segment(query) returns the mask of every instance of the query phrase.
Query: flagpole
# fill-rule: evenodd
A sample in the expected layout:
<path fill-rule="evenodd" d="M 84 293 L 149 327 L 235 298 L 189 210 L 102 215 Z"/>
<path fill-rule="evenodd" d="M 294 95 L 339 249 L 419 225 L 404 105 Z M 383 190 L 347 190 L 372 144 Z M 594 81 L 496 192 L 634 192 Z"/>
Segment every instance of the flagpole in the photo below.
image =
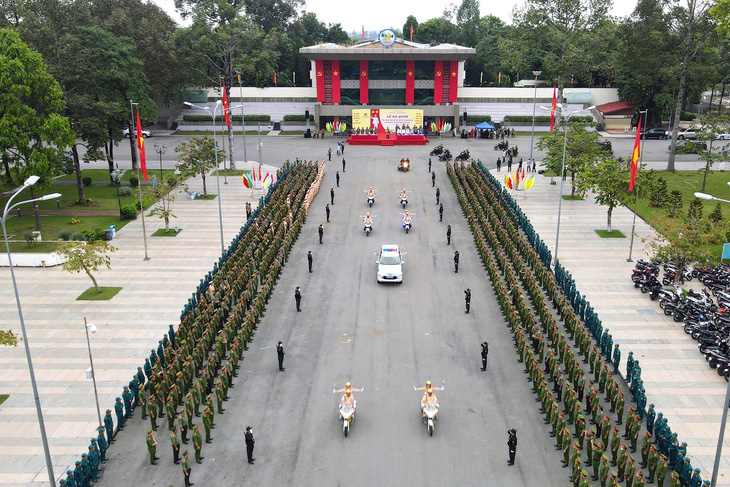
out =
<path fill-rule="evenodd" d="M 138 144 L 135 144 L 135 152 L 138 154 L 140 163 L 137 167 L 138 193 L 139 193 L 140 209 L 142 217 L 143 236 L 145 256 L 143 261 L 149 261 L 146 236 L 146 226 L 143 203 L 142 194 L 142 181 L 140 177 L 141 155 L 139 152 Z M 134 105 L 138 105 L 138 103 L 134 103 L 130 99 L 130 107 L 132 114 L 132 120 L 135 120 L 134 113 Z M 137 134 L 137 137 L 141 137 L 141 134 Z M 136 125 L 134 125 L 134 126 L 136 130 Z"/>
<path fill-rule="evenodd" d="M 245 131 L 245 120 L 243 102 L 243 93 L 241 83 L 241 79 L 240 74 L 238 74 L 239 90 L 241 98 L 240 105 L 241 105 L 242 123 L 242 128 L 243 132 L 242 139 L 243 137 L 243 142 L 244 162 L 248 161 L 247 160 L 246 146 Z"/>
<path fill-rule="evenodd" d="M 222 77 L 218 79 L 222 84 L 222 90 L 224 94 L 226 101 L 226 106 L 222 108 L 224 108 L 223 115 L 224 121 L 226 120 L 225 116 L 229 114 L 228 106 L 230 105 L 230 101 L 228 100 L 225 82 L 225 78 Z M 225 157 L 223 162 L 224 176 L 224 185 L 228 184 L 227 179 L 227 172 L 226 159 Z M 222 130 L 223 150 L 225 156 L 225 135 Z M 232 157 L 233 153 L 233 147 L 231 142 L 229 149 Z M 229 135 L 231 131 L 231 127 L 227 123 Z M 215 125 L 215 119 L 214 122 Z"/>
<path fill-rule="evenodd" d="M 636 222 L 636 218 L 638 211 L 639 190 L 638 187 L 638 177 L 643 161 L 644 150 L 644 146 L 646 138 L 644 138 L 641 144 L 641 151 L 639 164 L 637 170 L 637 176 L 635 181 L 635 185 L 636 195 L 635 204 L 632 227 L 630 243 L 629 255 L 626 262 L 633 262 L 632 258 L 632 254 Z M 644 116 L 644 127 L 646 122 L 646 117 L 648 113 L 648 110 L 640 111 L 640 126 L 641 124 L 641 114 L 645 115 Z M 640 136 L 640 131 L 641 127 L 639 127 L 639 138 Z"/>

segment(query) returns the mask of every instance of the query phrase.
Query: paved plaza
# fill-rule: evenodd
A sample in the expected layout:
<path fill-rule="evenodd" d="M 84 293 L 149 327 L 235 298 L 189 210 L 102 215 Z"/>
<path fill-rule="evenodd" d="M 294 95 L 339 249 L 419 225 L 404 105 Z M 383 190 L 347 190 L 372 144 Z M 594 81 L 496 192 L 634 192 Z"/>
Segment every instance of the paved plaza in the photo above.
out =
<path fill-rule="evenodd" d="M 433 160 L 445 210 L 441 224 L 426 167 L 427 153 L 436 142 L 424 147 L 392 148 L 346 147 L 347 172 L 336 159 L 329 163 L 323 184 L 243 362 L 224 415 L 217 416 L 213 443 L 203 447 L 204 464 L 193 464 L 192 481 L 199 485 L 226 484 L 242 479 L 251 484 L 318 485 L 356 484 L 499 485 L 567 485 L 568 469 L 563 469 L 513 351 L 512 342 L 442 163 Z M 88 364 L 83 317 L 100 328 L 91 338 L 103 414 L 171 323 L 176 323 L 186 300 L 220 255 L 218 202 L 179 199 L 173 204 L 182 233 L 176 238 L 148 238 L 150 261 L 144 261 L 141 220 L 130 223 L 117 234 L 111 270 L 98 274 L 100 285 L 124 287 L 111 302 L 74 301 L 91 283 L 87 276 L 66 274 L 58 268 L 35 269 L 17 268 L 16 272 L 57 477 L 84 452 L 97 422 L 92 383 L 83 375 Z M 694 341 L 630 282 L 629 239 L 600 239 L 594 230 L 605 228 L 606 212 L 590 200 L 563 202 L 559 257 L 624 352 L 621 373 L 629 350 L 641 361 L 648 399 L 688 444 L 688 455 L 707 479 L 712 468 L 726 382 L 707 366 Z M 47 477 L 23 347 L 1 350 L 0 393 L 12 395 L 0 408 L 0 486 L 27 486 L 47 482 Z M 110 451 L 101 485 L 183 485 L 181 467 L 172 464 L 169 437 L 162 423 L 157 435 L 160 466 L 149 466 L 143 437 L 149 424 L 136 414 Z M 514 195 L 544 241 L 554 249 L 559 188 L 540 175 L 531 190 Z M 335 142 L 279 137 L 274 144 L 268 138 L 266 163 L 277 167 L 287 158 L 321 159 Z M 405 282 L 399 286 L 376 285 L 373 250 L 384 242 L 406 246 Z M 245 220 L 244 203 L 259 199 L 232 177 L 221 189 L 226 246 Z M 439 396 L 443 414 L 432 439 L 418 419 L 418 394 L 411 388 L 428 378 L 447 387 Z M 336 419 L 336 400 L 330 388 L 349 379 L 366 391 L 358 395 L 358 416 L 349 438 L 343 438 Z M 0 328 L 19 329 L 8 268 L 0 271 Z M 456 155 L 464 148 L 493 168 L 492 142 L 454 139 L 443 143 Z M 408 236 L 400 229 L 396 190 L 405 186 L 413 193 L 414 229 Z M 366 239 L 358 222 L 366 208 L 363 188 L 378 188 L 373 235 Z M 257 463 L 253 467 L 244 463 L 243 428 L 250 423 L 255 427 Z M 646 258 L 645 243 L 654 232 L 639 218 L 632 259 Z M 316 228 L 323 220 L 330 186 L 337 192 L 322 246 L 317 243 Z M 517 466 L 507 468 L 506 429 L 518 428 Z M 630 236 L 633 213 L 620 207 L 613 213 L 613 227 Z M 274 344 L 281 339 L 287 345 L 286 372 L 277 372 Z M 490 340 L 489 371 L 480 372 L 478 343 Z M 463 288 L 472 288 L 474 314 L 463 314 Z M 302 285 L 303 313 L 294 313 L 293 287 Z M 395 170 L 399 157 L 409 157 L 414 168 L 405 175 Z M 730 465 L 723 459 L 718 485 L 730 485 Z M 158 218 L 147 218 L 147 235 L 164 225 Z M 306 250 L 315 254 L 315 272 L 306 271 Z M 453 249 L 461 253 L 461 271 L 453 273 Z M 446 223 L 453 225 L 452 246 L 445 246 Z M 198 178 L 188 181 L 192 191 L 203 188 Z M 208 180 L 208 192 L 216 193 L 214 178 Z M 530 138 L 518 138 L 524 153 Z M 337 169 L 342 177 L 339 189 L 334 186 Z"/>

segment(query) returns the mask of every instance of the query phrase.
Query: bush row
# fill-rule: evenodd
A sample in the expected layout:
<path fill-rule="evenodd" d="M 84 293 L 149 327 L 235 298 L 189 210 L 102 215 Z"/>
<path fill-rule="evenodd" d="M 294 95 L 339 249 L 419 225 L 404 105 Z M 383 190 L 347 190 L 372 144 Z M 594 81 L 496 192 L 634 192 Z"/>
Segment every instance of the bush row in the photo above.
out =
<path fill-rule="evenodd" d="M 506 115 L 504 118 L 504 122 L 532 122 L 533 117 L 529 115 Z M 572 121 L 589 122 L 593 122 L 594 120 L 592 116 L 576 116 L 571 118 Z M 550 122 L 550 115 L 540 115 L 534 117 L 535 123 L 541 123 Z"/>
<path fill-rule="evenodd" d="M 183 120 L 187 122 L 211 122 L 213 118 L 209 115 L 199 114 L 189 114 L 183 116 Z M 271 120 L 270 115 L 246 115 L 245 118 L 247 122 L 267 122 Z M 239 114 L 232 114 L 230 118 L 234 122 L 241 122 L 243 117 Z M 216 115 L 216 122 L 219 122 L 223 120 L 222 115 Z"/>
<path fill-rule="evenodd" d="M 306 121 L 305 115 L 296 115 L 292 114 L 290 115 L 284 115 L 283 120 L 284 121 L 296 121 L 301 122 Z M 314 121 L 314 115 L 310 114 L 309 119 L 310 121 Z"/>

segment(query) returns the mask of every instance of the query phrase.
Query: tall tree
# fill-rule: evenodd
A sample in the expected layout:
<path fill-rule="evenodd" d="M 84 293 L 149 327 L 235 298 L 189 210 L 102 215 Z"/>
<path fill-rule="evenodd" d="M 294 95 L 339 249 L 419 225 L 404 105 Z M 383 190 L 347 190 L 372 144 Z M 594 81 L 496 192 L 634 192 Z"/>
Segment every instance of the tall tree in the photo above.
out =
<path fill-rule="evenodd" d="M 456 43 L 457 41 L 457 31 L 456 26 L 447 19 L 443 18 L 433 18 L 419 25 L 418 33 L 419 35 L 419 42 L 427 44 Z"/>
<path fill-rule="evenodd" d="M 50 184 L 52 176 L 58 171 L 62 151 L 73 144 L 73 135 L 67 118 L 62 115 L 65 108 L 61 89 L 47 69 L 40 54 L 23 42 L 17 33 L 3 28 L 0 32 L 0 94 L 0 112 L 2 119 L 0 126 L 0 152 L 3 164 L 3 171 L 0 177 L 0 187 L 7 189 L 13 188 L 33 174 L 41 177 L 41 181 L 31 188 L 31 196 L 35 197 L 35 191 L 42 190 Z M 36 229 L 40 231 L 41 225 L 38 207 L 34 204 Z"/>
<path fill-rule="evenodd" d="M 409 15 L 406 20 L 403 26 L 403 32 L 404 38 L 410 40 L 410 35 L 411 27 L 413 30 L 413 42 L 419 42 L 418 32 L 418 28 L 419 24 L 415 16 Z"/>
<path fill-rule="evenodd" d="M 457 11 L 458 41 L 460 45 L 471 47 L 475 47 L 479 41 L 480 13 L 478 0 L 463 0 Z"/>
<path fill-rule="evenodd" d="M 673 27 L 677 31 L 680 38 L 680 61 L 678 91 L 671 128 L 672 134 L 667 170 L 674 171 L 675 151 L 679 124 L 686 94 L 688 69 L 690 64 L 695 58 L 705 42 L 716 32 L 714 20 L 709 11 L 714 4 L 713 0 L 685 0 L 686 5 L 678 5 L 673 8 L 671 17 L 674 23 Z"/>
<path fill-rule="evenodd" d="M 598 34 L 600 26 L 609 20 L 607 14 L 612 0 L 526 0 L 523 6 L 514 8 L 513 15 L 515 28 L 511 37 L 503 40 L 500 44 L 504 52 L 505 63 L 512 71 L 525 73 L 535 70 L 542 70 L 544 78 L 556 81 L 558 90 L 558 102 L 562 103 L 565 84 L 576 76 L 587 77 L 592 67 L 592 54 L 605 48 Z"/>
<path fill-rule="evenodd" d="M 466 77 L 466 83 L 474 86 L 478 86 L 482 84 L 496 84 L 498 80 L 498 74 L 502 65 L 502 52 L 499 47 L 499 39 L 507 37 L 512 27 L 507 25 L 499 18 L 492 15 L 482 17 L 479 29 L 479 41 L 476 46 L 476 54 L 467 60 L 465 65 Z"/>

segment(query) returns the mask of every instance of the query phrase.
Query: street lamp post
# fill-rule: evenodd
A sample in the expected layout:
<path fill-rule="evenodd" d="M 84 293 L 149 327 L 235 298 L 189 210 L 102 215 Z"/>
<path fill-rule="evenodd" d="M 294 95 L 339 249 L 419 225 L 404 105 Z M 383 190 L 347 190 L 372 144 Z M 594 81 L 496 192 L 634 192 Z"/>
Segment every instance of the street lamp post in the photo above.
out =
<path fill-rule="evenodd" d="M 11 206 L 13 199 L 24 189 L 37 183 L 40 178 L 32 174 L 24 183 L 9 199 L 6 204 L 0 221 L 2 228 L 10 270 L 16 301 L 21 329 L 28 365 L 29 372 L 34 398 L 46 463 L 50 486 L 54 487 L 56 486 L 52 463 L 47 436 L 44 423 L 42 410 L 34 371 L 32 361 L 19 294 L 19 292 L 14 272 L 12 260 L 6 228 L 6 219 L 10 211 L 23 204 L 59 198 L 61 194 L 55 193 L 29 200 L 19 202 Z"/>
<path fill-rule="evenodd" d="M 220 232 L 221 248 L 222 255 L 225 251 L 223 231 L 222 216 L 221 194 L 220 185 L 220 173 L 217 149 L 216 127 L 215 118 L 220 112 L 219 108 L 222 108 L 222 101 L 217 99 L 215 106 L 212 110 L 208 107 L 205 107 L 193 104 L 189 102 L 184 102 L 185 105 L 207 111 L 211 114 L 213 122 L 213 134 L 216 171 L 216 176 L 218 195 L 217 199 L 218 201 Z M 241 107 L 240 106 L 229 107 L 228 111 Z"/>
<path fill-rule="evenodd" d="M 163 178 L 162 159 L 162 155 L 165 154 L 166 150 L 166 146 L 163 145 L 161 146 L 156 143 L 155 142 L 154 147 L 155 152 L 159 155 L 160 165 L 160 184 L 162 184 Z"/>
<path fill-rule="evenodd" d="M 632 262 L 632 254 L 636 222 L 636 218 L 638 211 L 639 190 L 637 186 L 635 189 L 636 191 L 635 206 L 633 218 L 632 229 L 631 234 L 629 255 L 626 262 Z M 638 178 L 638 171 L 640 171 L 643 163 L 644 145 L 646 138 L 641 142 L 641 148 L 640 161 L 638 161 L 637 180 Z M 646 117 L 648 113 L 648 110 L 640 111 L 640 118 L 643 113 L 644 117 L 644 126 L 646 121 Z M 632 158 L 633 160 L 633 153 Z"/>
<path fill-rule="evenodd" d="M 573 115 L 596 108 L 593 106 L 572 112 L 564 117 L 565 124 L 563 128 L 564 132 L 564 139 L 562 163 L 560 188 L 559 193 L 559 207 L 557 221 L 556 239 L 554 261 L 554 265 L 556 265 L 558 260 L 558 253 L 560 232 L 561 216 L 563 193 L 563 189 L 565 177 L 565 167 L 567 143 L 568 123 L 570 119 Z M 546 107 L 540 107 L 544 109 Z"/>
<path fill-rule="evenodd" d="M 533 158 L 534 136 L 535 122 L 536 104 L 537 84 L 538 76 L 542 73 L 540 70 L 532 71 L 532 72 L 535 77 L 535 82 L 533 104 L 532 129 L 531 132 L 530 157 L 530 160 L 534 168 L 535 162 Z"/>
<path fill-rule="evenodd" d="M 99 426 L 104 426 L 101 418 L 100 409 L 97 386 L 95 376 L 95 372 L 90 345 L 89 331 L 96 334 L 97 328 L 94 324 L 87 322 L 86 317 L 84 317 L 84 321 L 87 341 L 87 346 L 89 355 L 91 375 L 93 382 L 96 403 Z"/>
<path fill-rule="evenodd" d="M 123 215 L 120 196 L 119 189 L 120 184 L 121 172 L 117 165 L 116 169 L 111 173 L 112 178 L 113 178 L 116 189 L 118 201 L 120 218 L 120 222 L 123 218 Z"/>

